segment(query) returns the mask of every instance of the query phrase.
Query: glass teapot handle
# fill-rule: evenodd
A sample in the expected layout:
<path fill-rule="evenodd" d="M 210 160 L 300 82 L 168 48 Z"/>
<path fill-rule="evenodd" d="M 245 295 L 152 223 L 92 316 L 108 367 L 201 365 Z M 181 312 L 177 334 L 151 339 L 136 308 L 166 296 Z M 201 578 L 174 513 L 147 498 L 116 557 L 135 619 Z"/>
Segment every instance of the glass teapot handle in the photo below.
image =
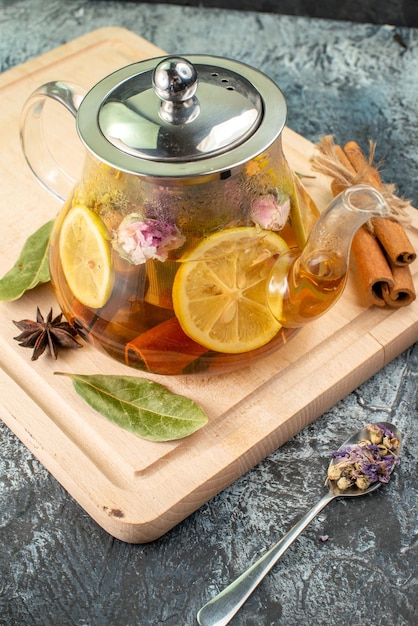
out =
<path fill-rule="evenodd" d="M 22 112 L 20 126 L 20 136 L 23 153 L 30 168 L 40 183 L 55 197 L 63 201 L 67 198 L 75 183 L 73 178 L 57 161 L 52 154 L 45 136 L 43 123 L 44 115 L 44 105 L 47 98 L 53 99 L 63 105 L 75 118 L 79 105 L 87 92 L 75 84 L 58 81 L 54 81 L 45 84 L 36 89 L 28 98 Z"/>

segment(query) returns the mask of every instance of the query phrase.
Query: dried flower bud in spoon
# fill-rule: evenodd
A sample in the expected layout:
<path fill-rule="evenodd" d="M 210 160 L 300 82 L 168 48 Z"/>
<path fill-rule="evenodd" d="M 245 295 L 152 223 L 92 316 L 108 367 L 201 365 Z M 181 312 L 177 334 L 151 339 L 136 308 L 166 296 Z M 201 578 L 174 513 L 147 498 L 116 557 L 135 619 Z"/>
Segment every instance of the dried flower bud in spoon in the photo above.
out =
<path fill-rule="evenodd" d="M 353 486 L 363 490 L 367 489 L 371 484 L 378 482 L 387 483 L 394 468 L 399 461 L 400 442 L 394 433 L 382 423 L 366 424 L 367 439 L 362 439 L 357 443 L 342 448 L 331 454 L 335 460 L 329 467 L 327 480 L 334 481 L 339 490 L 345 491 Z"/>

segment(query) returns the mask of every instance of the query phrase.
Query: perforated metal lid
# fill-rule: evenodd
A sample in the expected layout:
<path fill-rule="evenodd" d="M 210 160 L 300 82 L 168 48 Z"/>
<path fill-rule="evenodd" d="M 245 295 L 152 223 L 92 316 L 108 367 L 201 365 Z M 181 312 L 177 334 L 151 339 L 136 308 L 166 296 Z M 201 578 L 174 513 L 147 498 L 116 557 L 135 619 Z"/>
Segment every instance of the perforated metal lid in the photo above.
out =
<path fill-rule="evenodd" d="M 185 59 L 181 57 L 165 57 L 137 63 L 121 69 L 102 80 L 87 94 L 80 105 L 77 117 L 77 125 L 80 136 L 88 149 L 100 159 L 118 169 L 146 176 L 171 177 L 201 175 L 221 171 L 243 163 L 266 149 L 282 131 L 286 116 L 286 104 L 281 91 L 266 75 L 241 63 L 216 57 L 193 55 Z"/>

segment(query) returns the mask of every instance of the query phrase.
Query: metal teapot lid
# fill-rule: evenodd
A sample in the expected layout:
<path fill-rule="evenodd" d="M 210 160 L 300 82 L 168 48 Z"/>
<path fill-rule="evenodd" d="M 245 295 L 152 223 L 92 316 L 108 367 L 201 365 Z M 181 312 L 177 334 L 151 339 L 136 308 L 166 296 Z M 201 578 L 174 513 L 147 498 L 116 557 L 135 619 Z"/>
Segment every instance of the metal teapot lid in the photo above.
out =
<path fill-rule="evenodd" d="M 187 60 L 181 57 L 163 57 L 133 64 L 115 72 L 98 83 L 83 99 L 77 114 L 77 125 L 80 136 L 87 148 L 101 160 L 118 169 L 139 175 L 161 177 L 188 177 L 224 171 L 246 162 L 266 150 L 282 131 L 286 117 L 286 104 L 282 92 L 267 76 L 242 63 L 216 57 L 190 55 Z"/>

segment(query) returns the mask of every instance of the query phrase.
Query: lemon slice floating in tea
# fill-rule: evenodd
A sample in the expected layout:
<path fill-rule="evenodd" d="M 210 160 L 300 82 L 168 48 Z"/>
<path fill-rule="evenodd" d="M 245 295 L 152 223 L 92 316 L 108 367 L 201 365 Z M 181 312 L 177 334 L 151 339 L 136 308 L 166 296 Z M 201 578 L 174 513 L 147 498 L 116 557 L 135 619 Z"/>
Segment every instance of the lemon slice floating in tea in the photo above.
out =
<path fill-rule="evenodd" d="M 106 227 L 95 213 L 83 205 L 77 203 L 67 214 L 62 225 L 59 243 L 59 251 L 63 271 L 69 287 L 76 299 L 86 306 L 94 308 L 101 308 L 108 300 L 112 290 L 114 279 L 111 257 L 111 252 Z"/>
<path fill-rule="evenodd" d="M 238 227 L 214 234 L 199 243 L 194 249 L 181 259 L 180 267 L 175 277 L 173 287 L 173 301 L 175 314 L 185 333 L 197 342 L 211 350 L 227 353 L 238 353 L 250 351 L 266 344 L 277 334 L 281 326 L 270 312 L 267 299 L 267 283 L 275 256 L 280 255 L 289 250 L 286 242 L 276 233 L 269 231 L 261 231 L 254 227 Z"/>

